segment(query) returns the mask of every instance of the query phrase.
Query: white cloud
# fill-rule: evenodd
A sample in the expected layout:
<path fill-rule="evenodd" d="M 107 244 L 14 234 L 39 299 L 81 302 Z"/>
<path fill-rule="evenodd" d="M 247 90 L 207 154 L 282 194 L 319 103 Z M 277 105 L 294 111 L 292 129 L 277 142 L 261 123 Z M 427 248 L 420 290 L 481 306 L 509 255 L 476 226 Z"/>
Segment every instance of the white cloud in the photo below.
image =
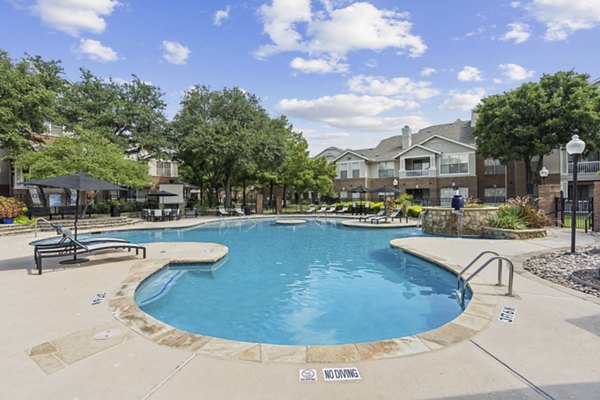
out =
<path fill-rule="evenodd" d="M 397 109 L 410 109 L 414 107 L 414 102 L 398 99 L 394 99 L 383 96 L 375 96 L 348 94 L 341 94 L 332 96 L 326 96 L 310 100 L 288 99 L 281 100 L 276 106 L 277 111 L 293 118 L 298 118 L 310 121 L 323 123 L 332 128 L 354 131 L 398 131 L 406 124 L 413 126 L 425 126 L 425 118 L 418 116 L 386 117 L 380 114 Z"/>
<path fill-rule="evenodd" d="M 515 8 L 520 8 L 522 6 L 521 2 L 517 1 L 514 1 L 510 3 L 510 5 L 511 7 L 517 9 Z"/>
<path fill-rule="evenodd" d="M 465 66 L 458 74 L 457 76 L 460 81 L 467 82 L 476 82 L 483 81 L 483 76 L 481 72 L 478 68 L 471 66 Z"/>
<path fill-rule="evenodd" d="M 163 53 L 163 58 L 170 63 L 177 65 L 182 65 L 186 64 L 190 54 L 191 50 L 185 46 L 177 42 L 164 40 L 162 44 L 164 52 Z"/>
<path fill-rule="evenodd" d="M 86 31 L 94 33 L 100 33 L 104 31 L 106 27 L 105 17 L 109 16 L 120 3 L 115 0 L 37 0 L 32 7 L 33 12 L 40 17 L 43 22 L 58 30 L 77 37 L 82 31 Z"/>
<path fill-rule="evenodd" d="M 556 41 L 565 40 L 572 34 L 578 30 L 583 29 L 591 29 L 600 25 L 600 1 L 596 0 L 533 0 L 525 7 L 531 16 L 546 26 L 546 30 L 544 38 L 549 41 Z"/>
<path fill-rule="evenodd" d="M 525 43 L 530 37 L 531 35 L 529 31 L 529 26 L 524 23 L 511 23 L 507 25 L 508 31 L 503 35 L 500 38 L 501 41 L 507 41 L 514 40 L 515 44 Z"/>
<path fill-rule="evenodd" d="M 427 77 L 432 75 L 436 73 L 437 71 L 436 69 L 429 67 L 425 67 L 427 68 L 423 68 L 420 73 L 420 76 Z"/>
<path fill-rule="evenodd" d="M 230 8 L 228 4 L 225 9 L 216 11 L 214 15 L 214 25 L 219 26 L 221 26 L 222 22 L 225 20 L 229 18 Z"/>
<path fill-rule="evenodd" d="M 317 73 L 321 74 L 334 73 L 346 72 L 350 69 L 348 64 L 339 63 L 339 60 L 323 59 L 305 59 L 300 57 L 296 57 L 291 61 L 290 65 L 291 67 L 304 73 Z"/>
<path fill-rule="evenodd" d="M 292 2 L 284 0 L 272 0 L 271 4 L 265 4 L 260 7 L 259 13 L 263 21 L 264 31 L 269 37 L 272 43 L 260 46 L 255 53 L 256 58 L 265 58 L 278 53 L 293 51 L 305 53 L 312 59 L 329 59 L 344 60 L 349 53 L 362 50 L 381 51 L 387 49 L 395 49 L 399 52 L 407 52 L 410 57 L 420 57 L 427 48 L 420 36 L 412 34 L 412 24 L 407 21 L 407 14 L 378 8 L 367 2 L 356 2 L 338 9 L 347 1 L 321 1 L 324 9 L 313 12 L 310 0 L 297 0 Z"/>
<path fill-rule="evenodd" d="M 350 79 L 347 84 L 351 92 L 376 96 L 394 96 L 410 100 L 416 99 L 423 100 L 439 95 L 441 93 L 436 89 L 431 87 L 431 83 L 422 81 L 416 82 L 406 77 L 396 77 L 389 80 L 381 77 L 359 75 Z"/>
<path fill-rule="evenodd" d="M 117 54 L 112 48 L 103 45 L 100 41 L 89 39 L 81 39 L 78 46 L 77 50 L 81 53 L 86 55 L 90 59 L 95 61 L 104 62 L 110 62 L 115 61 L 119 58 Z"/>
<path fill-rule="evenodd" d="M 507 77 L 510 81 L 522 81 L 531 77 L 535 74 L 535 71 L 526 69 L 525 67 L 515 64 L 510 63 L 508 64 L 503 64 L 499 65 L 499 69 L 502 71 L 503 75 Z"/>
<path fill-rule="evenodd" d="M 439 109 L 449 110 L 453 110 L 468 111 L 473 109 L 481 100 L 486 94 L 485 89 L 481 88 L 475 88 L 464 92 L 454 91 L 449 91 L 449 97 L 440 105 Z"/>

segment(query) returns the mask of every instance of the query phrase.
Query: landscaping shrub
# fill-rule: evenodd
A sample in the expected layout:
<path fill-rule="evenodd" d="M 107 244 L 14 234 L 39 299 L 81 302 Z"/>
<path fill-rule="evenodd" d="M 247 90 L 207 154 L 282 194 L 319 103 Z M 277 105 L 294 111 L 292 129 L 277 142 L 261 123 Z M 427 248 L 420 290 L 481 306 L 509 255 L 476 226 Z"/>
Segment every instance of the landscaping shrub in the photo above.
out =
<path fill-rule="evenodd" d="M 408 217 L 419 218 L 422 212 L 422 206 L 417 205 L 413 205 L 413 206 L 408 207 L 407 212 Z"/>
<path fill-rule="evenodd" d="M 548 219 L 542 210 L 540 210 L 538 205 L 539 199 L 529 196 L 518 197 L 508 200 L 507 204 L 500 206 L 497 212 L 489 217 L 486 221 L 487 225 L 495 228 L 519 230 L 528 229 L 537 229 L 542 228 L 547 225 Z"/>
<path fill-rule="evenodd" d="M 24 215 L 27 209 L 24 203 L 14 198 L 10 197 L 6 197 L 0 196 L 0 218 L 15 218 L 19 216 Z"/>

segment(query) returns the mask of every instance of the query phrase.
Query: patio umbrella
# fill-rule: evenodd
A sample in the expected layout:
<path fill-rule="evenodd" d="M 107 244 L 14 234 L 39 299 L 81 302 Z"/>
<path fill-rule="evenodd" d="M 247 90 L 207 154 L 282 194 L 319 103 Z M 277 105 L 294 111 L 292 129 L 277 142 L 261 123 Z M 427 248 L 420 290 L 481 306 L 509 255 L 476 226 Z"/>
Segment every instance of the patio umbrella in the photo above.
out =
<path fill-rule="evenodd" d="M 393 187 L 389 186 L 382 186 L 384 187 L 374 188 L 376 189 L 371 189 L 370 192 L 375 193 L 386 193 L 384 194 L 392 193 L 397 194 L 401 193 L 401 191 Z"/>
<path fill-rule="evenodd" d="M 369 193 L 370 191 L 368 188 L 361 185 L 351 189 L 350 192 L 353 193 L 361 193 L 359 194 L 365 193 Z M 358 212 L 362 214 L 364 205 L 363 207 L 362 205 L 360 206 L 359 207 Z M 362 196 L 360 196 L 360 201 L 362 201 Z"/>
<path fill-rule="evenodd" d="M 147 196 L 153 196 L 159 198 L 169 197 L 178 196 L 178 194 L 162 190 L 159 190 L 159 191 L 147 194 L 149 195 Z"/>
<path fill-rule="evenodd" d="M 81 192 L 89 191 L 112 190 L 124 190 L 121 186 L 115 185 L 95 178 L 85 173 L 81 172 L 76 174 L 71 174 L 39 180 L 33 180 L 24 182 L 25 185 L 31 185 L 76 190 L 76 209 L 74 225 L 74 236 L 77 240 L 77 229 L 81 194 Z M 67 260 L 72 263 L 77 262 L 77 255 L 75 252 L 73 260 Z M 88 260 L 82 259 L 78 261 L 83 262 Z"/>

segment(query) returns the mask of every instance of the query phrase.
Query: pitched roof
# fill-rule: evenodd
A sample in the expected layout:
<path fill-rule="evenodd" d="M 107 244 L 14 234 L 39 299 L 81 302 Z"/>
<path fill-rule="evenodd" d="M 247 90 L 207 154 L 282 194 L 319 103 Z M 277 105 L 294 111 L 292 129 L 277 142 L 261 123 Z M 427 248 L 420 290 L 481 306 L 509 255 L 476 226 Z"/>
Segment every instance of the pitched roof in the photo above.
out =
<path fill-rule="evenodd" d="M 471 121 L 464 121 L 458 120 L 453 123 L 445 124 L 435 125 L 421 129 L 419 132 L 413 135 L 413 143 L 422 143 L 433 136 L 439 136 L 472 146 L 475 142 L 472 131 Z"/>

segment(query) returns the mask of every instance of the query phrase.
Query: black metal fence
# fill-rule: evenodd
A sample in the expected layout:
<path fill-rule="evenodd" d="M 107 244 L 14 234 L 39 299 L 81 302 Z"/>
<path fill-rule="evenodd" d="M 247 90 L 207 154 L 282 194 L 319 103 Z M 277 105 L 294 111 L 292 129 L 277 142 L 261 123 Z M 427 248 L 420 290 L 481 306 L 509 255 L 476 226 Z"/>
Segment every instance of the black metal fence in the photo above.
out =
<path fill-rule="evenodd" d="M 576 228 L 585 229 L 586 231 L 589 229 L 593 229 L 593 198 L 578 200 L 577 205 L 577 209 L 575 214 Z M 564 227 L 572 227 L 572 217 L 573 203 L 572 199 L 561 197 L 555 197 L 555 210 L 553 213 L 557 219 L 559 224 Z"/>
<path fill-rule="evenodd" d="M 421 199 L 414 199 L 411 201 L 413 205 L 420 205 L 426 207 L 431 207 L 442 206 L 447 207 L 451 206 L 452 198 L 423 198 Z M 491 205 L 495 206 L 503 204 L 507 201 L 505 197 L 485 197 L 477 200 L 478 202 L 486 205 Z"/>

